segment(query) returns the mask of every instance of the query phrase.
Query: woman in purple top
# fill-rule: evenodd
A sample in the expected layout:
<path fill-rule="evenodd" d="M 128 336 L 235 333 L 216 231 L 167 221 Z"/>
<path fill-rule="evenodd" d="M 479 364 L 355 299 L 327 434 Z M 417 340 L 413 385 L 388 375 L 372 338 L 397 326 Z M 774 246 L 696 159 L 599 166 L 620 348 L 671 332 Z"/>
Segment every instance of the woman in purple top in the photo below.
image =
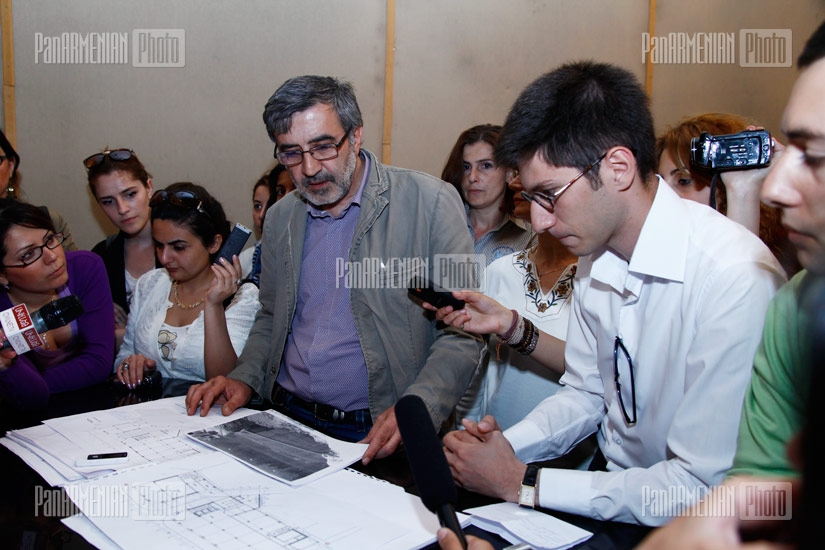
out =
<path fill-rule="evenodd" d="M 112 298 L 104 265 L 98 256 L 87 251 L 65 252 L 61 246 L 63 235 L 55 231 L 50 217 L 43 209 L 11 199 L 0 199 L 0 312 L 24 303 L 31 313 L 52 301 L 70 295 L 78 296 L 83 306 L 83 314 L 67 325 L 41 333 L 44 345 L 19 356 L 10 348 L 0 352 L 0 399 L 20 409 L 36 409 L 46 406 L 50 394 L 77 389 L 105 381 L 110 374 L 114 351 L 114 319 Z M 0 339 L 5 339 L 0 330 Z"/>

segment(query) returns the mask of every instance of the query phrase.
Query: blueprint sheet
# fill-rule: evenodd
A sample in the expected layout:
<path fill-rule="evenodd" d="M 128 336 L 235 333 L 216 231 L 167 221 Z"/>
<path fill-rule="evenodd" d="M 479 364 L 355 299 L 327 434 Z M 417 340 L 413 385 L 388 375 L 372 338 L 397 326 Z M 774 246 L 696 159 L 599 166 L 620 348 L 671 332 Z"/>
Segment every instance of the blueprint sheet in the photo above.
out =
<path fill-rule="evenodd" d="M 348 470 L 342 470 L 309 485 L 290 487 L 258 472 L 221 453 L 213 453 L 121 472 L 69 485 L 68 492 L 80 509 L 96 527 L 120 547 L 126 549 L 163 548 L 168 549 L 209 548 L 233 549 L 248 548 L 269 548 L 291 550 L 338 549 L 406 549 L 422 547 L 434 541 L 438 525 L 437 518 L 423 507 L 419 499 L 388 483 Z M 101 495 L 128 494 L 128 505 L 101 506 Z M 155 502 L 145 501 L 148 494 Z"/>

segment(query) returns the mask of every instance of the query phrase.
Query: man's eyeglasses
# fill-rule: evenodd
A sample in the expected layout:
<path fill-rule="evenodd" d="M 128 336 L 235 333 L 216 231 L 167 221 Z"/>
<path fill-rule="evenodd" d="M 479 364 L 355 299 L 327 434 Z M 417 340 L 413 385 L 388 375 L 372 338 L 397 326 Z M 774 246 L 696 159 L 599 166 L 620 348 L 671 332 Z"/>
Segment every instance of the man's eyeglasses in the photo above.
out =
<path fill-rule="evenodd" d="M 3 162 L 7 160 L 12 160 L 15 158 L 11 156 L 1 155 L 0 156 L 0 164 L 1 166 Z"/>
<path fill-rule="evenodd" d="M 316 160 L 330 160 L 338 157 L 339 151 L 350 134 L 349 129 L 338 143 L 330 143 L 317 145 L 305 150 L 296 149 L 278 152 L 276 147 L 274 155 L 280 163 L 287 167 L 295 166 L 303 162 L 303 156 L 308 153 Z"/>
<path fill-rule="evenodd" d="M 573 184 L 584 176 L 601 161 L 607 154 L 605 151 L 599 158 L 589 165 L 580 173 L 568 183 L 550 193 L 541 192 L 537 192 L 530 194 L 524 191 L 521 192 L 522 197 L 529 202 L 535 202 L 550 213 L 554 212 L 556 202 L 559 196 Z"/>
<path fill-rule="evenodd" d="M 106 150 L 100 153 L 94 154 L 84 159 L 83 164 L 88 170 L 100 164 L 107 156 L 114 161 L 127 161 L 134 156 L 134 152 L 129 149 L 117 149 L 113 150 Z"/>
<path fill-rule="evenodd" d="M 616 336 L 614 342 L 613 359 L 614 357 L 614 367 L 615 385 L 621 409 L 627 423 L 631 425 L 636 423 L 637 418 L 637 414 L 635 390 L 635 379 L 633 365 L 630 355 L 623 343 L 621 337 Z M 628 412 L 624 402 L 620 381 L 619 364 L 619 352 L 621 351 L 626 361 L 630 377 L 632 417 Z"/>
<path fill-rule="evenodd" d="M 149 206 L 153 208 L 165 203 L 180 208 L 196 210 L 210 218 L 209 214 L 202 208 L 203 202 L 193 192 L 184 190 L 169 192 L 165 190 L 160 190 L 155 192 L 149 202 Z"/>
<path fill-rule="evenodd" d="M 46 236 L 42 245 L 33 247 L 27 250 L 19 259 L 20 264 L 2 265 L 3 268 L 24 268 L 40 259 L 42 257 L 44 248 L 51 250 L 55 249 L 63 243 L 65 239 L 64 233 L 51 233 Z"/>

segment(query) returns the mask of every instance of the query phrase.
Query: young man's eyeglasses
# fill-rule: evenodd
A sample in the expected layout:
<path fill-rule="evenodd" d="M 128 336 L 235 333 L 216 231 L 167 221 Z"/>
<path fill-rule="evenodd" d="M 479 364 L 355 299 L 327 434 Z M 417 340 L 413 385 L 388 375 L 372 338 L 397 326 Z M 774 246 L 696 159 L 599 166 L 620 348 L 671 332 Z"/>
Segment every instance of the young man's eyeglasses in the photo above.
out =
<path fill-rule="evenodd" d="M 550 193 L 541 192 L 537 192 L 530 194 L 524 191 L 521 192 L 522 197 L 529 202 L 535 202 L 550 213 L 554 212 L 556 202 L 559 196 L 573 184 L 584 176 L 601 161 L 607 154 L 605 151 L 599 158 L 589 165 L 580 173 L 568 183 Z"/>
<path fill-rule="evenodd" d="M 19 258 L 20 264 L 2 265 L 3 268 L 24 268 L 40 259 L 42 257 L 44 248 L 51 250 L 55 249 L 63 243 L 65 239 L 64 233 L 51 233 L 46 236 L 42 245 L 30 248 Z"/>
<path fill-rule="evenodd" d="M 614 348 L 613 352 L 614 362 L 614 380 L 619 402 L 624 417 L 629 425 L 635 424 L 637 419 L 637 414 L 635 388 L 635 378 L 632 360 L 628 351 L 624 345 L 621 337 L 616 336 L 614 342 Z M 632 415 L 628 413 L 623 397 L 620 381 L 619 352 L 621 351 L 625 360 L 630 379 L 630 393 L 631 399 Z"/>
<path fill-rule="evenodd" d="M 196 210 L 210 218 L 209 214 L 202 208 L 203 204 L 202 200 L 194 193 L 190 191 L 182 190 L 171 192 L 164 190 L 160 190 L 155 192 L 150 200 L 149 205 L 152 209 L 164 203 L 180 208 Z"/>
<path fill-rule="evenodd" d="M 0 165 L 7 160 L 13 160 L 14 158 L 13 156 L 1 155 L 0 156 Z"/>
<path fill-rule="evenodd" d="M 349 129 L 337 144 L 333 143 L 322 144 L 311 147 L 307 150 L 296 149 L 278 152 L 276 147 L 274 155 L 280 163 L 287 167 L 295 166 L 302 163 L 304 154 L 310 154 L 316 160 L 330 160 L 338 157 L 339 151 L 350 134 Z"/>
<path fill-rule="evenodd" d="M 106 150 L 102 152 L 91 155 L 82 162 L 88 171 L 99 164 L 108 156 L 111 160 L 120 162 L 129 160 L 135 153 L 129 149 L 116 149 L 114 150 Z"/>

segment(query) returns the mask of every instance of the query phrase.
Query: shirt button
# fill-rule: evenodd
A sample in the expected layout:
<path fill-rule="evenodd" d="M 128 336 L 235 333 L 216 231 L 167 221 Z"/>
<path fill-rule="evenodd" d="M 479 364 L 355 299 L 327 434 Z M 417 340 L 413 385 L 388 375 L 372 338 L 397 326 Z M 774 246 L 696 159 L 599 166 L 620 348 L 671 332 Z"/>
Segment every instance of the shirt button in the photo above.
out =
<path fill-rule="evenodd" d="M 617 436 L 614 438 L 614 442 L 618 445 L 622 445 L 622 441 L 621 437 Z"/>

